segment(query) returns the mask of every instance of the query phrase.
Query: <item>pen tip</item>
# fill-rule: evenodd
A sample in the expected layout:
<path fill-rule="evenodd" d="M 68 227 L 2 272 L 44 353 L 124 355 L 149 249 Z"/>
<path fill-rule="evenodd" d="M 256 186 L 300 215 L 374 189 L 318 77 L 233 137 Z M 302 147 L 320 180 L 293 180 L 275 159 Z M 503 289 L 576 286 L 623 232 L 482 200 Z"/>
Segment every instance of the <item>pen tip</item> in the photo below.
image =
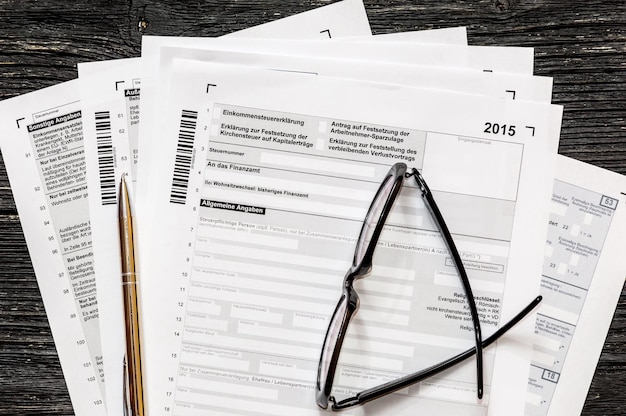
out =
<path fill-rule="evenodd" d="M 121 174 L 120 182 L 121 184 L 125 184 L 126 183 L 126 179 L 127 173 L 125 172 Z"/>

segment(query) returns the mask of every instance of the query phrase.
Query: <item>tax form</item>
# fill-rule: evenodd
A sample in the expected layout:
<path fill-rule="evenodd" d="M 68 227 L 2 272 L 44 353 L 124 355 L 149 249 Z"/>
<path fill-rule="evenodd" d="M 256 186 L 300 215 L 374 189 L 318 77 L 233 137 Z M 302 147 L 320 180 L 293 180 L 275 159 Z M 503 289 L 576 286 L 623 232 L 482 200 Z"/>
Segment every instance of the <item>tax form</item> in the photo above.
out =
<path fill-rule="evenodd" d="M 626 240 L 623 231 L 626 220 L 626 177 L 562 156 L 558 156 L 550 215 L 541 290 L 545 300 L 538 310 L 533 360 L 530 370 L 526 414 L 530 416 L 557 416 L 576 415 L 581 413 L 599 356 L 626 277 L 626 265 L 622 258 Z"/>
<path fill-rule="evenodd" d="M 101 313 L 101 329 L 105 372 L 109 374 L 106 401 L 109 409 L 122 409 L 122 366 L 124 355 L 124 335 L 123 310 L 121 294 L 119 240 L 117 234 L 110 231 L 117 229 L 118 217 L 117 204 L 117 186 L 123 173 L 127 173 L 133 181 L 128 183 L 133 204 L 138 202 L 136 191 L 137 168 L 139 164 L 139 144 L 140 95 L 144 92 L 140 58 L 79 64 L 79 71 L 84 117 L 87 182 L 90 191 L 89 206 L 93 220 L 94 259 L 98 273 L 96 275 Z M 264 37 L 281 36 L 299 37 L 320 36 L 320 24 L 324 24 L 323 29 L 331 31 L 335 37 L 371 34 L 362 2 L 349 0 L 241 31 L 250 36 Z M 455 30 L 450 34 L 441 30 L 441 35 L 453 39 L 463 35 L 464 31 Z M 239 36 L 237 32 L 229 36 Z"/>
<path fill-rule="evenodd" d="M 533 61 L 533 48 L 514 48 L 484 47 L 446 44 L 442 45 L 410 42 L 358 41 L 343 41 L 337 38 L 330 41 L 273 39 L 271 43 L 261 39 L 220 38 L 203 40 L 201 45 L 195 45 L 190 41 L 184 42 L 174 45 L 169 40 L 166 45 L 209 48 L 215 50 L 289 55 L 300 57 L 320 57 L 360 61 L 369 60 L 380 62 L 447 67 L 455 67 L 470 68 L 494 72 L 508 72 L 528 75 L 532 75 Z M 156 167 L 150 165 L 153 159 L 150 153 L 159 147 L 153 144 L 154 137 L 158 139 L 161 120 L 158 103 L 166 102 L 168 98 L 168 88 L 160 88 L 164 81 L 160 78 L 159 53 L 158 47 L 163 44 L 160 39 L 147 37 L 142 45 L 142 55 L 147 58 L 143 60 L 144 78 L 146 103 L 142 112 L 147 121 L 140 126 L 140 152 L 145 155 L 146 162 L 139 165 L 139 188 L 140 200 L 145 200 L 144 192 L 149 193 L 151 173 Z M 146 215 L 141 205 L 139 209 L 142 216 Z M 142 137 L 150 137 L 150 140 L 143 141 Z"/>
<path fill-rule="evenodd" d="M 104 400 L 104 377 L 99 328 L 98 311 L 83 143 L 82 114 L 79 100 L 78 85 L 75 80 L 0 102 L 0 144 L 20 219 L 68 389 L 76 415 L 106 415 Z"/>
<path fill-rule="evenodd" d="M 156 37 L 146 36 L 142 38 L 142 78 L 144 85 L 144 91 L 143 118 L 151 121 L 143 123 L 140 129 L 140 141 L 144 143 L 140 152 L 144 154 L 145 162 L 140 165 L 138 175 L 139 181 L 148 182 L 151 175 L 152 167 L 148 165 L 151 158 L 149 153 L 153 150 L 152 139 L 155 134 L 151 120 L 158 119 L 160 107 L 156 106 L 156 98 L 165 91 L 161 90 L 158 81 L 158 48 L 153 46 L 165 43 L 172 45 L 201 45 L 209 43 L 226 44 L 233 38 L 241 40 L 241 44 L 248 50 L 252 47 L 259 47 L 258 42 L 245 46 L 254 40 L 260 40 L 260 44 L 272 43 L 281 38 L 306 39 L 321 39 L 325 41 L 345 37 L 353 37 L 372 36 L 364 5 L 362 0 L 344 0 L 299 14 L 229 34 L 220 38 Z M 146 185 L 139 184 L 138 189 L 138 200 L 142 202 Z M 455 35 L 449 35 L 443 30 L 442 35 L 457 39 L 459 31 L 453 31 Z M 137 212 L 141 215 L 144 208 L 139 204 Z"/>
<path fill-rule="evenodd" d="M 162 234 L 170 238 L 155 243 L 153 252 L 161 277 L 144 280 L 142 295 L 160 304 L 148 313 L 162 317 L 146 337 L 145 343 L 160 342 L 165 351 L 149 351 L 145 360 L 160 363 L 151 376 L 164 387 L 151 393 L 150 406 L 178 415 L 212 414 L 320 414 L 313 397 L 315 372 L 327 321 L 339 295 L 342 277 L 349 264 L 360 225 L 382 174 L 397 160 L 421 168 L 435 193 L 470 271 L 487 334 L 503 319 L 508 319 L 537 294 L 549 192 L 550 160 L 556 149 L 561 111 L 559 107 L 274 71 L 265 71 L 187 61 L 174 65 L 165 135 L 179 137 L 178 143 L 165 143 L 158 180 L 171 185 L 151 200 L 159 214 Z M 373 277 L 363 280 L 361 310 L 350 332 L 338 375 L 338 395 L 422 368 L 474 343 L 461 290 L 442 243 L 413 188 L 407 188 L 382 240 Z M 503 414 L 523 414 L 530 341 L 535 319 L 528 319 L 487 354 L 486 398 L 476 403 L 472 362 L 432 380 L 349 413 L 388 412 L 412 415 L 417 408 L 431 414 Z M 193 160 L 184 165 L 184 147 L 192 146 Z M 180 173 L 189 175 L 187 187 L 178 180 Z M 167 251 L 169 262 L 157 262 Z"/>
<path fill-rule="evenodd" d="M 106 402 L 109 410 L 121 409 L 123 363 L 125 343 L 121 275 L 121 262 L 118 229 L 118 185 L 122 174 L 127 171 L 129 178 L 134 178 L 138 161 L 137 148 L 140 91 L 141 83 L 138 71 L 139 65 L 138 58 L 121 60 L 78 64 L 82 110 L 84 115 L 84 146 L 90 214 L 92 221 L 93 248 L 100 315 L 100 330 L 105 372 L 107 376 Z M 127 185 L 131 194 L 134 187 L 134 181 L 128 181 Z M 121 349 L 121 355 L 115 353 Z"/>
<path fill-rule="evenodd" d="M 342 76 L 352 75 L 369 79 L 378 73 L 366 65 L 359 65 L 359 61 L 373 61 L 378 64 L 387 63 L 387 72 L 391 65 L 418 65 L 434 67 L 449 67 L 461 69 L 487 70 L 498 73 L 513 72 L 519 76 L 531 74 L 533 58 L 532 48 L 498 48 L 470 47 L 458 45 L 440 45 L 409 42 L 395 43 L 355 41 L 345 42 L 340 40 L 326 41 L 284 41 L 277 39 L 270 43 L 252 39 L 214 39 L 213 42 L 205 41 L 203 49 L 210 48 L 217 52 L 248 52 L 253 49 L 256 53 L 290 55 L 289 63 L 271 58 L 262 58 L 260 66 L 278 64 L 283 70 L 314 71 L 320 64 L 311 63 L 312 67 L 307 70 L 311 57 L 320 58 L 348 60 L 342 67 L 352 66 Z M 173 54 L 156 63 L 152 58 L 143 62 L 150 63 L 148 90 L 144 97 L 149 95 L 147 111 L 142 111 L 144 121 L 141 125 L 140 135 L 151 138 L 145 141 L 140 139 L 140 153 L 145 157 L 139 168 L 140 215 L 144 218 L 150 217 L 151 205 L 144 207 L 143 203 L 159 184 L 153 181 L 152 172 L 158 168 L 151 154 L 161 148 L 163 136 L 157 133 L 162 130 L 164 119 L 155 108 L 164 108 L 169 99 L 168 70 L 169 60 L 176 55 L 176 50 L 170 49 Z M 528 82 L 524 90 L 534 97 L 533 92 L 545 99 L 551 90 L 551 82 L 542 82 L 538 78 Z M 388 73 L 380 75 L 390 82 L 397 83 L 407 80 L 409 69 L 405 67 L 404 72 L 400 68 Z M 144 49 L 149 57 L 160 57 L 160 50 L 153 44 L 159 40 L 147 40 Z M 341 68 L 324 65 L 323 70 L 339 76 Z M 463 87 L 462 91 L 476 91 L 481 86 L 471 83 Z M 504 92 L 514 98 L 517 87 Z M 412 85 L 420 82 L 415 76 L 408 82 Z M 482 87 L 480 94 L 493 92 L 491 85 L 488 91 Z M 452 89 L 451 81 L 443 81 L 439 82 Z M 154 230 L 150 229 L 143 232 L 139 230 L 144 236 Z M 146 244 L 140 244 L 141 250 L 146 250 Z M 151 264 L 141 266 L 146 270 Z M 148 238 L 148 244 L 154 239 Z"/>

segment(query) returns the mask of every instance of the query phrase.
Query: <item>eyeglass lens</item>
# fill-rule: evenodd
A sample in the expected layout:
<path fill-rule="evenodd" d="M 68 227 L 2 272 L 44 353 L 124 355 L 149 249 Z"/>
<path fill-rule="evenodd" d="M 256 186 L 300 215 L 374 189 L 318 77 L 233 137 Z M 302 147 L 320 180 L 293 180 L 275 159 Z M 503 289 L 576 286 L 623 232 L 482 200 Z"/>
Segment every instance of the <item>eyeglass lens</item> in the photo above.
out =
<path fill-rule="evenodd" d="M 377 225 L 379 221 L 386 202 L 393 188 L 395 182 L 393 176 L 387 175 L 374 198 L 367 215 L 364 221 L 355 252 L 354 265 L 358 264 L 362 262 L 364 258 Z"/>
<path fill-rule="evenodd" d="M 334 371 L 335 365 L 331 362 L 338 359 L 337 344 L 342 342 L 344 334 L 342 332 L 347 325 L 345 321 L 349 319 L 347 312 L 348 301 L 348 297 L 345 293 L 340 299 L 332 316 L 321 354 L 318 371 L 318 394 L 317 401 L 320 406 L 326 408 L 328 404 L 328 397 L 330 394 L 330 389 L 335 375 L 330 372 Z"/>

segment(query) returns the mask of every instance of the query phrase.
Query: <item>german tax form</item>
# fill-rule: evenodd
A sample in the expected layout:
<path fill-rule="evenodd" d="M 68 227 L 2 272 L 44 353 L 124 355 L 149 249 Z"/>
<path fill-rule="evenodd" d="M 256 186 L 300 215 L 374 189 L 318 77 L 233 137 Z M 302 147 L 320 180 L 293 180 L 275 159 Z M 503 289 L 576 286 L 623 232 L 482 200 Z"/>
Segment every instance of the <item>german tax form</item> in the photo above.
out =
<path fill-rule="evenodd" d="M 306 75 L 175 60 L 165 135 L 179 140 L 164 143 L 161 159 L 151 161 L 164 166 L 158 181 L 170 183 L 151 199 L 160 222 L 159 232 L 172 237 L 165 244 L 154 243 L 152 257 L 162 272 L 144 281 L 142 296 L 150 300 L 149 311 L 163 317 L 146 335 L 165 342 L 160 350 L 147 351 L 146 360 L 160 363 L 151 376 L 162 381 L 149 404 L 179 415 L 215 413 L 319 414 L 313 399 L 315 371 L 327 320 L 338 297 L 342 277 L 349 264 L 360 224 L 380 178 L 394 161 L 403 161 L 421 169 L 434 190 L 467 262 L 487 334 L 537 296 L 551 183 L 545 184 L 558 141 L 561 107 Z M 385 231 L 372 277 L 363 281 L 361 309 L 340 362 L 337 394 L 352 392 L 434 363 L 473 343 L 458 278 L 451 269 L 444 245 L 428 218 L 414 188 L 408 188 Z M 416 408 L 430 413 L 497 414 L 505 409 L 523 414 L 534 319 L 528 319 L 487 355 L 487 398 L 475 401 L 473 362 L 393 396 L 350 413 L 384 412 L 412 414 Z M 193 158 L 182 157 L 191 145 Z M 169 262 L 157 262 L 167 251 Z M 188 173 L 188 186 L 179 180 Z"/>

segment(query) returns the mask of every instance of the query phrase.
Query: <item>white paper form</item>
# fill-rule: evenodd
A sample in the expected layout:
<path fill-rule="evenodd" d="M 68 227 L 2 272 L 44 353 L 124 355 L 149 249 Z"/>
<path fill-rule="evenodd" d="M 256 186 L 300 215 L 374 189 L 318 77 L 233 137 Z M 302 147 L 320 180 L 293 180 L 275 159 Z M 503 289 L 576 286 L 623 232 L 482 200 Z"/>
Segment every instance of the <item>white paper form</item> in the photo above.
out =
<path fill-rule="evenodd" d="M 381 62 L 446 67 L 459 67 L 497 72 L 508 72 L 532 75 L 533 59 L 533 50 L 529 48 L 508 48 L 449 45 L 421 44 L 413 42 L 344 42 L 339 39 L 328 41 L 316 41 L 302 40 L 298 41 L 275 39 L 271 42 L 261 39 L 242 39 L 232 38 L 204 39 L 195 46 L 190 42 L 174 44 L 168 39 L 147 37 L 142 44 L 142 58 L 145 54 L 143 75 L 144 89 L 144 96 L 148 105 L 142 112 L 148 122 L 140 128 L 140 137 L 155 137 L 160 120 L 154 103 L 167 102 L 167 89 L 156 89 L 158 83 L 154 80 L 159 79 L 158 50 L 160 46 L 200 47 L 218 50 L 278 54 L 298 56 L 308 56 L 360 60 L 372 60 Z M 140 151 L 148 162 L 139 165 L 139 192 L 143 201 L 144 192 L 150 192 L 148 183 L 142 184 L 142 175 L 149 182 L 153 168 L 150 164 L 150 153 L 155 147 L 150 139 L 150 146 L 146 145 L 144 149 L 140 138 Z M 156 92 L 162 93 L 161 97 L 155 96 Z"/>
<path fill-rule="evenodd" d="M 135 181 L 138 161 L 138 150 L 139 106 L 141 83 L 140 73 L 141 69 L 140 58 L 129 58 L 116 60 L 81 63 L 77 64 L 81 90 L 81 96 L 84 107 L 89 107 L 91 111 L 83 116 L 95 121 L 95 110 L 103 109 L 110 117 L 114 116 L 119 122 L 116 128 L 111 131 L 112 140 L 116 142 L 114 146 L 116 152 L 123 150 L 125 158 L 118 158 L 116 165 L 120 162 L 130 162 L 121 170 L 128 170 L 129 178 Z M 85 143 L 86 149 L 86 154 L 96 153 L 97 134 L 96 122 L 84 125 L 84 135 L 92 139 Z M 101 192 L 99 184 L 96 191 Z M 101 175 L 95 173 L 96 178 Z M 100 181 L 93 183 L 98 185 Z M 94 167 L 100 165 L 96 163 Z"/>
<path fill-rule="evenodd" d="M 121 262 L 118 227 L 118 186 L 121 173 L 128 173 L 129 178 L 134 178 L 138 160 L 137 151 L 140 88 L 139 69 L 139 57 L 121 60 L 95 62 L 78 65 L 83 121 L 85 160 L 87 169 L 87 178 L 93 247 L 100 316 L 100 329 L 105 372 L 107 376 L 106 403 L 110 414 L 122 413 L 122 401 L 123 363 L 125 347 L 122 293 Z M 132 198 L 134 185 L 129 179 L 127 183 Z"/>
<path fill-rule="evenodd" d="M 557 165 L 550 215 L 542 283 L 544 302 L 538 310 L 533 362 L 530 370 L 527 411 L 528 416 L 567 416 L 580 414 L 626 277 L 626 263 L 623 259 L 623 249 L 626 245 L 626 239 L 623 230 L 626 225 L 626 177 L 559 155 Z"/>
<path fill-rule="evenodd" d="M 343 0 L 331 4 L 277 20 L 228 34 L 227 37 L 246 38 L 262 38 L 269 39 L 282 38 L 292 35 L 296 38 L 335 38 L 372 35 L 363 0 Z M 276 27 L 276 22 L 280 22 L 280 27 Z"/>
<path fill-rule="evenodd" d="M 208 39 L 203 42 L 204 48 L 217 47 L 209 53 L 222 54 L 225 59 L 232 49 L 245 52 L 250 50 L 250 44 L 255 45 L 254 50 L 266 53 L 277 51 L 291 53 L 283 58 L 277 56 L 248 61 L 244 60 L 237 63 L 266 65 L 273 64 L 280 65 L 283 69 L 328 72 L 332 75 L 370 79 L 377 75 L 395 83 L 425 86 L 433 88 L 445 86 L 451 89 L 458 87 L 462 91 L 485 94 L 495 93 L 513 98 L 519 93 L 527 97 L 517 97 L 550 101 L 552 81 L 547 78 L 540 79 L 525 78 L 519 73 L 515 82 L 502 91 L 499 79 L 504 79 L 496 75 L 492 82 L 486 82 L 483 76 L 480 83 L 475 83 L 476 79 L 456 78 L 444 81 L 450 67 L 467 70 L 471 60 L 468 55 L 484 57 L 482 64 L 491 67 L 503 59 L 496 53 L 503 51 L 510 62 L 499 69 L 504 72 L 513 67 L 525 68 L 533 60 L 527 49 L 516 49 L 504 52 L 506 48 L 495 48 L 487 49 L 473 48 L 471 53 L 459 46 L 450 47 L 430 44 L 408 43 L 388 45 L 383 42 L 368 43 L 338 43 L 338 39 L 331 42 L 312 42 L 319 46 L 306 52 L 313 56 L 302 55 L 301 49 L 293 49 L 294 42 L 246 42 L 242 42 L 238 39 L 220 39 L 219 43 Z M 148 201 L 150 192 L 160 184 L 149 180 L 154 177 L 148 174 L 158 167 L 152 164 L 151 152 L 161 148 L 158 142 L 160 136 L 153 133 L 148 146 L 140 151 L 146 157 L 139 170 L 145 170 L 144 178 L 148 178 L 140 187 L 141 201 Z M 153 108 L 165 108 L 169 92 L 168 81 L 171 54 L 152 67 L 159 68 L 157 73 L 159 89 L 148 88 L 149 91 L 158 91 L 161 95 L 151 96 L 149 101 Z M 144 131 L 159 132 L 164 119 L 149 112 L 144 114 L 147 126 Z M 160 38 L 149 39 L 141 46 L 149 57 L 160 56 L 158 45 L 163 42 Z M 311 61 L 315 58 L 328 57 L 342 60 L 345 54 L 356 60 L 344 63 L 341 67 L 329 65 L 320 66 L 322 61 Z M 430 76 L 420 79 L 417 72 L 411 76 L 408 64 L 430 65 Z M 203 58 L 204 54 L 180 51 L 183 57 Z M 142 219 L 151 218 L 150 206 L 141 209 Z M 362 64 L 362 60 L 375 62 L 378 71 Z M 388 47 L 394 46 L 393 53 L 388 53 Z M 149 252 L 144 243 L 141 249 Z M 516 75 L 510 75 L 509 79 L 514 79 Z M 141 258 L 149 259 L 145 253 Z M 302 42 L 308 46 L 311 42 Z M 435 82 L 429 86 L 426 82 Z"/>
<path fill-rule="evenodd" d="M 348 0 L 335 3 L 294 16 L 289 17 L 218 38 L 142 37 L 142 64 L 143 100 L 140 132 L 139 149 L 143 162 L 139 164 L 137 179 L 137 199 L 136 214 L 144 218 L 148 217 L 151 207 L 143 205 L 152 186 L 159 186 L 151 181 L 153 170 L 160 167 L 151 164 L 153 151 L 159 151 L 153 140 L 158 135 L 162 108 L 159 104 L 159 100 L 166 92 L 159 83 L 159 46 L 163 44 L 180 46 L 187 45 L 194 45 L 199 47 L 203 45 L 228 42 L 228 39 L 235 38 L 244 43 L 250 38 L 261 39 L 267 43 L 269 38 L 272 44 L 277 38 L 320 39 L 326 41 L 343 37 L 355 37 L 372 36 L 364 6 L 361 0 Z M 139 254 L 139 269 L 144 273 L 149 273 L 149 251 L 150 237 L 147 237 L 152 230 L 142 230 L 142 224 L 137 224 Z"/>
<path fill-rule="evenodd" d="M 482 70 L 486 68 L 495 68 L 495 72 L 511 72 L 529 75 L 532 73 L 533 49 L 523 48 L 488 48 L 447 45 L 422 44 L 414 42 L 395 43 L 375 42 L 344 42 L 336 39 L 332 41 L 285 41 L 278 39 L 269 42 L 253 39 L 220 39 L 204 39 L 202 47 L 214 50 L 265 53 L 277 53 L 310 59 L 310 56 L 343 59 L 382 61 L 391 65 L 396 63 L 440 67 L 451 67 Z M 161 146 L 154 141 L 162 137 L 155 132 L 160 131 L 163 118 L 157 115 L 156 108 L 165 108 L 168 97 L 167 81 L 160 77 L 160 67 L 158 63 L 159 47 L 163 45 L 163 40 L 158 38 L 148 38 L 142 45 L 142 50 L 149 58 L 142 62 L 151 64 L 144 68 L 144 73 L 153 74 L 147 77 L 152 80 L 149 84 L 144 79 L 144 85 L 148 84 L 147 94 L 152 92 L 148 98 L 145 92 L 144 96 L 149 104 L 148 111 L 141 111 L 145 118 L 140 131 L 142 138 L 144 134 L 151 139 L 144 148 L 140 137 L 140 153 L 144 155 L 144 162 L 139 165 L 139 201 L 145 201 L 149 199 L 148 195 L 159 185 L 151 180 L 151 174 L 158 166 L 153 165 L 151 153 Z M 150 218 L 149 207 L 140 206 L 140 213 L 143 218 Z M 146 249 L 146 244 L 140 244 L 142 250 Z M 164 88 L 154 88 L 164 84 Z"/>
<path fill-rule="evenodd" d="M 149 166 L 150 153 L 154 147 L 151 142 L 151 137 L 155 136 L 154 120 L 158 120 L 160 108 L 156 105 L 156 98 L 161 91 L 158 84 L 159 72 L 159 46 L 163 45 L 200 47 L 204 45 L 217 43 L 221 44 L 232 38 L 238 39 L 244 43 L 251 39 L 263 39 L 264 44 L 269 39 L 273 42 L 280 38 L 311 39 L 335 39 L 343 37 L 359 37 L 366 36 L 371 37 L 371 31 L 364 5 L 362 0 L 344 0 L 299 14 L 236 32 L 218 38 L 156 37 L 146 36 L 142 38 L 142 73 L 144 102 L 142 111 L 144 120 L 148 120 L 140 129 L 140 142 L 145 142 L 141 147 L 140 151 L 144 156 L 145 163 L 140 164 L 138 176 L 140 183 L 138 187 L 138 201 L 144 201 L 144 190 L 145 186 L 141 185 L 142 181 L 149 181 L 153 167 Z M 137 210 L 139 214 L 144 211 L 144 207 L 140 204 Z"/>
<path fill-rule="evenodd" d="M 246 52 L 278 54 L 301 56 L 321 56 L 331 58 L 384 61 L 384 62 L 439 66 L 462 66 L 478 70 L 506 72 L 530 75 L 533 73 L 534 53 L 533 48 L 438 44 L 419 41 L 374 41 L 369 38 L 353 39 L 335 39 L 331 41 L 290 39 L 273 39 L 271 43 L 263 39 L 222 38 L 218 41 L 206 42 L 202 45 L 185 44 L 181 45 L 160 45 L 164 46 L 175 46 Z"/>
<path fill-rule="evenodd" d="M 170 47 L 161 47 L 160 62 L 160 84 L 169 89 L 167 84 L 174 58 L 251 66 L 278 70 L 306 72 L 320 75 L 390 83 L 432 89 L 448 90 L 457 92 L 503 98 L 550 103 L 552 94 L 552 78 L 517 74 L 504 72 L 487 72 L 459 67 L 438 67 L 368 60 L 349 60 L 321 57 L 250 53 L 219 50 Z"/>
<path fill-rule="evenodd" d="M 448 28 L 443 28 L 417 31 L 397 32 L 374 35 L 367 39 L 371 41 L 398 42 L 410 42 L 431 43 L 442 44 L 467 45 L 467 31 L 465 27 L 452 27 Z M 359 41 L 363 39 L 346 37 L 341 40 L 353 41 L 351 40 Z"/>
<path fill-rule="evenodd" d="M 127 172 L 133 180 L 131 190 L 136 187 L 136 170 L 138 163 L 139 96 L 142 85 L 140 77 L 141 69 L 139 58 L 79 64 L 79 73 L 83 98 L 87 163 L 90 193 L 94 196 L 90 201 L 91 214 L 93 218 L 93 234 L 101 315 L 101 329 L 106 372 L 110 374 L 106 400 L 109 409 L 122 409 L 122 363 L 124 355 L 124 338 L 123 309 L 120 287 L 120 271 L 119 240 L 117 231 L 118 214 L 116 202 L 118 184 L 122 173 Z M 314 36 L 327 36 L 326 32 L 320 34 L 318 24 L 325 23 L 324 28 L 332 28 L 334 36 L 371 34 L 361 1 L 345 1 L 246 30 L 246 34 L 260 36 L 306 36 L 314 29 L 318 29 Z M 176 40 L 186 42 L 181 37 Z M 450 36 L 447 32 L 440 35 Z"/>
<path fill-rule="evenodd" d="M 485 98 L 271 71 L 262 72 L 185 61 L 185 72 L 173 79 L 169 113 L 173 115 L 164 135 L 180 134 L 184 143 L 194 143 L 195 161 L 189 168 L 189 189 L 180 188 L 172 175 L 178 143 L 165 144 L 163 165 L 171 168 L 161 180 L 175 185 L 152 201 L 160 207 L 161 231 L 169 240 L 155 246 L 154 260 L 169 252 L 169 264 L 158 263 L 162 278 L 144 283 L 142 295 L 159 302 L 160 342 L 167 347 L 164 356 L 145 354 L 148 361 L 160 362 L 153 379 L 170 381 L 151 400 L 151 406 L 164 407 L 178 415 L 224 413 L 231 409 L 249 414 L 318 414 L 312 389 L 325 326 L 339 295 L 341 279 L 351 260 L 355 238 L 379 179 L 393 161 L 404 160 L 423 169 L 471 267 L 477 294 L 481 299 L 487 334 L 494 328 L 493 318 L 509 318 L 537 294 L 542 250 L 520 250 L 516 245 L 533 247 L 533 242 L 517 236 L 534 229 L 534 247 L 545 239 L 541 202 L 550 192 L 539 167 L 549 167 L 547 147 L 555 152 L 561 108 L 545 105 L 537 106 Z M 337 381 L 341 389 L 357 389 L 369 376 L 374 383 L 426 365 L 428 358 L 435 360 L 473 342 L 464 319 L 446 318 L 464 316 L 457 277 L 446 268 L 445 251 L 412 189 L 401 200 L 402 211 L 388 231 L 377 272 L 364 283 L 361 314 L 353 326 Z M 488 410 L 523 414 L 528 363 L 530 336 L 535 320 L 530 319 L 487 355 L 487 395 L 482 406 L 476 404 L 474 362 L 409 390 L 410 396 L 396 397 L 355 410 L 353 414 L 414 411 L 435 408 L 448 414 L 487 414 L 487 402 L 501 404 Z M 507 121 L 506 132 L 488 133 L 496 120 Z M 505 366 L 492 367 L 506 349 L 511 353 Z M 480 212 L 456 211 L 457 206 L 481 206 Z M 199 104 L 203 99 L 217 102 L 205 108 Z M 422 226 L 404 228 L 405 221 Z M 428 259 L 430 249 L 440 254 Z M 415 342 L 414 333 L 427 342 Z"/>
<path fill-rule="evenodd" d="M 20 219 L 68 389 L 76 415 L 107 415 L 103 399 L 104 381 L 98 324 L 98 309 L 95 282 L 83 145 L 82 122 L 77 81 L 72 81 L 0 102 L 0 144 Z"/>

